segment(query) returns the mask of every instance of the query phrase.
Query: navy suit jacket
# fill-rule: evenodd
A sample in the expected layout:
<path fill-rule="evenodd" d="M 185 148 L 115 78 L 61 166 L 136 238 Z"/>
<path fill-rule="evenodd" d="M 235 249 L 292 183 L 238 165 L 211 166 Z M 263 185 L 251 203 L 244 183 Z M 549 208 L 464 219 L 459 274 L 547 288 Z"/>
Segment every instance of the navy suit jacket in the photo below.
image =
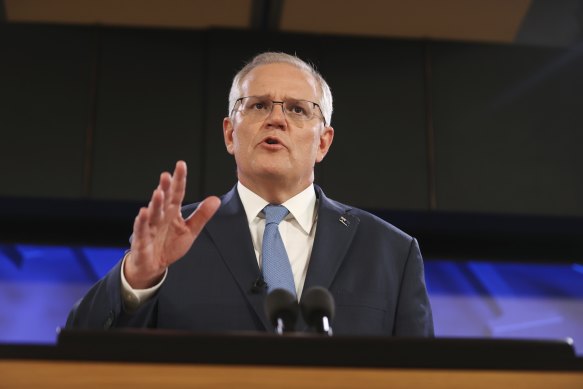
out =
<path fill-rule="evenodd" d="M 74 307 L 67 321 L 67 328 L 147 327 L 188 330 L 200 332 L 246 330 L 273 331 L 264 311 L 265 290 L 253 286 L 261 274 L 254 251 L 245 212 L 235 187 L 221 198 L 222 204 L 214 217 L 210 220 L 185 256 L 169 267 L 166 280 L 153 298 L 132 313 L 125 310 L 121 295 L 120 262 Z M 331 200 L 316 186 L 318 205 L 317 229 L 304 287 L 322 286 L 330 290 L 336 303 L 336 313 L 331 325 L 335 334 L 365 335 L 433 336 L 432 314 L 424 280 L 423 260 L 416 240 L 383 220 L 369 213 Z M 184 216 L 192 213 L 198 204 L 183 207 Z M 302 330 L 305 324 L 300 321 L 298 329 Z"/>

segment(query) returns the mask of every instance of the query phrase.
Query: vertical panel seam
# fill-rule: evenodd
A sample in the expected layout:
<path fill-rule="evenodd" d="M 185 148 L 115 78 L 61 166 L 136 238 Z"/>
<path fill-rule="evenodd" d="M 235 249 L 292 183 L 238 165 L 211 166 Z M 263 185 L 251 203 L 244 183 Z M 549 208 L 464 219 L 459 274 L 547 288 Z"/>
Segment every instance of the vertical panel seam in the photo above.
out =
<path fill-rule="evenodd" d="M 436 175 L 435 139 L 435 133 L 433 113 L 433 104 L 432 85 L 433 79 L 432 68 L 431 45 L 430 41 L 425 41 L 424 60 L 425 109 L 426 148 L 427 164 L 428 173 L 427 177 L 428 189 L 428 202 L 429 210 L 437 210 Z"/>
<path fill-rule="evenodd" d="M 263 31 L 276 31 L 280 28 L 284 0 L 253 0 L 251 8 L 250 21 L 250 27 L 253 29 Z"/>
<path fill-rule="evenodd" d="M 84 157 L 83 168 L 83 196 L 90 197 L 92 192 L 94 149 L 94 141 L 97 117 L 98 91 L 98 83 L 100 70 L 101 50 L 101 27 L 94 27 L 93 34 L 93 52 L 92 61 L 89 74 L 88 109 L 87 123 L 85 137 Z"/>
<path fill-rule="evenodd" d="M 209 94 L 209 76 L 210 48 L 209 39 L 210 34 L 208 30 L 203 32 L 202 39 L 202 49 L 201 74 L 202 78 L 201 89 L 201 101 L 202 99 L 200 126 L 201 124 L 200 139 L 199 175 L 199 192 L 197 197 L 201 198 L 206 195 L 207 159 L 208 155 L 207 150 L 208 146 L 207 143 L 208 139 L 207 132 L 211 130 L 207 122 L 209 117 L 208 112 L 209 106 L 208 102 Z"/>

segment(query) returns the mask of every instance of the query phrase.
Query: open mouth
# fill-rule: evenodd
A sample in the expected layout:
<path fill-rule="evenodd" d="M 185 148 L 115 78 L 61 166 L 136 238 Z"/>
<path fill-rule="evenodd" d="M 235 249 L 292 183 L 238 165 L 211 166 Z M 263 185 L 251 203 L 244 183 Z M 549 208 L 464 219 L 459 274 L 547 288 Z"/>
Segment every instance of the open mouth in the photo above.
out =
<path fill-rule="evenodd" d="M 276 145 L 280 143 L 277 139 L 273 138 L 266 138 L 264 142 L 270 145 Z"/>

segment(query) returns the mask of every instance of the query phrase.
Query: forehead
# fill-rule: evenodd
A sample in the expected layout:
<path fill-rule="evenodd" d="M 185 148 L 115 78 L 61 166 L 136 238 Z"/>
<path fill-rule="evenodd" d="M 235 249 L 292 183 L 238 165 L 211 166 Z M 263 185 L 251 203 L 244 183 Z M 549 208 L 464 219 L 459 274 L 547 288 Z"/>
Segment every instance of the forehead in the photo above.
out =
<path fill-rule="evenodd" d="M 243 96 L 261 96 L 266 95 L 274 99 L 281 99 L 289 97 L 314 101 L 319 101 L 319 95 L 316 81 L 311 74 L 290 64 L 284 63 L 271 64 L 261 65 L 255 68 L 245 76 L 241 84 L 241 92 Z"/>

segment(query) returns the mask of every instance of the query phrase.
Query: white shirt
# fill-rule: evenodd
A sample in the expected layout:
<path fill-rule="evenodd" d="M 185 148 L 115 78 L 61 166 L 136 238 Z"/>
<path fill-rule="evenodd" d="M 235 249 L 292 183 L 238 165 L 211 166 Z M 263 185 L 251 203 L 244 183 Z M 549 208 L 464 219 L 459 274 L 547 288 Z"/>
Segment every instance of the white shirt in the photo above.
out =
<path fill-rule="evenodd" d="M 314 240 L 317 220 L 316 203 L 316 196 L 314 186 L 310 186 L 282 204 L 288 209 L 289 213 L 279 225 L 280 234 L 290 261 L 298 298 L 300 298 L 306 276 Z M 262 267 L 262 257 L 261 252 L 263 235 L 265 227 L 265 217 L 262 209 L 269 203 L 243 185 L 239 181 L 237 188 L 240 197 L 246 214 L 253 242 L 254 249 L 260 270 Z"/>
<path fill-rule="evenodd" d="M 289 210 L 289 214 L 279 225 L 279 230 L 291 264 L 297 295 L 299 300 L 304 285 L 315 235 L 317 220 L 317 214 L 316 210 L 317 202 L 314 186 L 310 186 L 282 204 Z M 238 181 L 237 190 L 245 211 L 259 268 L 261 269 L 262 259 L 261 253 L 263 234 L 265 227 L 265 217 L 263 213 L 263 207 L 270 204 Z M 133 289 L 126 280 L 123 271 L 124 267 L 122 263 L 121 270 L 122 297 L 126 306 L 129 310 L 135 310 L 158 290 L 165 280 L 167 271 L 159 284 L 147 289 Z"/>

